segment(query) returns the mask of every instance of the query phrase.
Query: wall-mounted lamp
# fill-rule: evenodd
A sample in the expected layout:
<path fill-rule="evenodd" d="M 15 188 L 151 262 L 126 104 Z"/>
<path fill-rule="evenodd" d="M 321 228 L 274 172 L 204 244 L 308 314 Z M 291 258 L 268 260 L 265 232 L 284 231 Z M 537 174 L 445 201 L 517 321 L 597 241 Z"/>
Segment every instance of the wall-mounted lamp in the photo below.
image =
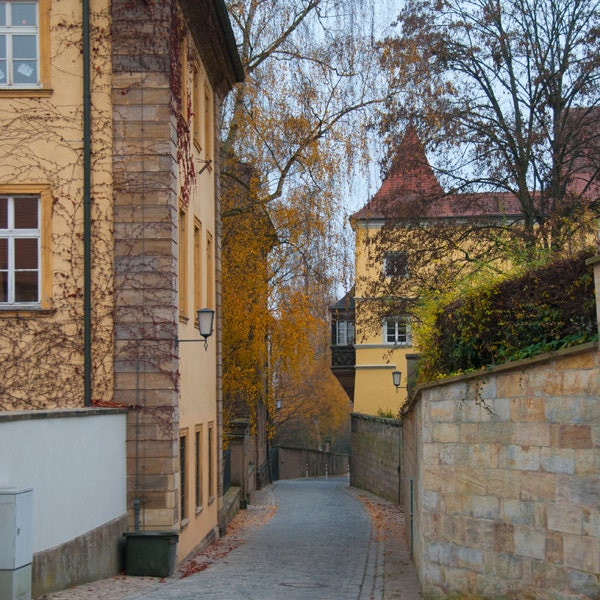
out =
<path fill-rule="evenodd" d="M 401 389 L 406 389 L 406 387 L 401 385 L 401 372 L 397 370 L 392 371 L 393 385 L 396 387 L 396 393 L 401 386 L 403 388 Z"/>
<path fill-rule="evenodd" d="M 204 341 L 205 351 L 208 347 L 208 338 L 212 335 L 213 331 L 214 316 L 215 312 L 213 309 L 205 308 L 197 310 L 197 317 L 199 332 L 203 340 L 195 339 L 191 339 L 177 340 L 177 343 L 190 342 L 199 342 Z"/>

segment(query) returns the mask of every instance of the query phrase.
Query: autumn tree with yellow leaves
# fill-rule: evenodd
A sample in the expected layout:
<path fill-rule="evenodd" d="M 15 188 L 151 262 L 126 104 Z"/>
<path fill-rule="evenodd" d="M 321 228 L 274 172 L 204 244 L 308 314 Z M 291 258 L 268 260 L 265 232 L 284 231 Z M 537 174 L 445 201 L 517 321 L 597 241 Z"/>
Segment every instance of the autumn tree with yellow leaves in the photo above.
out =
<path fill-rule="evenodd" d="M 344 195 L 348 189 L 348 181 L 358 165 L 364 165 L 368 156 L 366 128 L 371 122 L 369 111 L 383 101 L 373 37 L 360 25 L 359 9 L 371 6 L 369 2 L 343 2 L 336 0 L 231 0 L 228 6 L 246 78 L 231 94 L 223 116 L 224 127 L 222 180 L 223 274 L 223 375 L 225 430 L 229 419 L 244 415 L 254 420 L 263 402 L 274 430 L 285 430 L 286 441 L 303 438 L 318 446 L 323 438 L 347 426 L 348 400 L 331 374 L 328 350 L 327 306 L 333 301 L 335 285 L 348 275 L 347 242 L 344 238 Z"/>

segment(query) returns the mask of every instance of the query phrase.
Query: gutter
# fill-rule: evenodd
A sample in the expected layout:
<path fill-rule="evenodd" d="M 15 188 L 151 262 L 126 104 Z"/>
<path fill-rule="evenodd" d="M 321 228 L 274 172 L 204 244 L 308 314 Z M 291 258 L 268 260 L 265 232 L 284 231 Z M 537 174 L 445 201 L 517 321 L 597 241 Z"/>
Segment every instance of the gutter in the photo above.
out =
<path fill-rule="evenodd" d="M 84 327 L 83 331 L 84 371 L 84 406 L 88 407 L 92 405 L 92 371 L 91 364 L 92 360 L 91 337 L 91 140 L 91 136 L 90 51 L 90 11 L 89 0 L 82 0 L 82 31 L 83 53 L 83 246 L 83 311 Z"/>
<path fill-rule="evenodd" d="M 229 16 L 225 3 L 221 0 L 216 0 L 215 5 L 218 20 L 225 39 L 225 45 L 236 80 L 239 84 L 244 81 L 245 75 L 237 47 L 237 43 L 234 35 Z"/>

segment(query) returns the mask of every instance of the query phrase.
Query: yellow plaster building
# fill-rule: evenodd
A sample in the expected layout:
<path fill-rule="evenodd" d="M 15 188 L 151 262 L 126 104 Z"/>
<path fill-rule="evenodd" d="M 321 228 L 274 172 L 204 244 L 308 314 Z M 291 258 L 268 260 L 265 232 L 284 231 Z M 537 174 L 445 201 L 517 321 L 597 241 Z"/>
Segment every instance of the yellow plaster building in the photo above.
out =
<path fill-rule="evenodd" d="M 510 246 L 513 227 L 521 227 L 523 218 L 517 197 L 509 193 L 448 193 L 443 190 L 430 165 L 415 128 L 409 125 L 397 150 L 389 173 L 372 199 L 350 219 L 356 238 L 355 288 L 347 297 L 332 307 L 332 370 L 354 403 L 355 413 L 388 416 L 398 415 L 416 375 L 418 352 L 413 340 L 414 322 L 410 312 L 422 289 L 436 289 L 441 279 L 445 282 L 456 281 L 477 269 L 495 265 L 501 269 L 506 267 L 506 247 Z M 569 183 L 569 191 L 589 202 L 597 194 L 596 180 L 590 177 L 590 161 L 582 159 Z M 569 239 L 569 249 L 574 250 L 589 244 L 596 229 L 596 220 L 582 209 L 577 233 Z M 391 376 L 394 371 L 402 372 L 402 382 L 396 387 Z"/>
<path fill-rule="evenodd" d="M 355 265 L 355 287 L 350 297 L 332 307 L 332 369 L 354 403 L 354 412 L 377 416 L 397 416 L 415 376 L 419 350 L 414 346 L 411 308 L 418 297 L 423 280 L 435 278 L 435 269 L 445 262 L 444 269 L 451 269 L 452 251 L 446 253 L 445 258 L 436 257 L 427 236 L 427 231 L 444 231 L 451 249 L 452 237 L 467 225 L 513 224 L 521 219 L 515 196 L 507 194 L 445 194 L 428 161 L 415 129 L 412 125 L 407 130 L 388 175 L 373 198 L 349 219 L 356 236 Z M 485 254 L 489 247 L 482 233 L 478 252 Z M 401 382 L 393 381 L 393 372 L 401 372 Z M 352 327 L 352 338 L 343 333 Z M 432 259 L 423 259 L 429 253 Z"/>
<path fill-rule="evenodd" d="M 0 411 L 115 406 L 128 409 L 128 504 L 131 528 L 179 532 L 178 559 L 183 558 L 203 541 L 217 535 L 222 497 L 221 469 L 220 308 L 219 126 L 220 102 L 244 76 L 223 0 L 144 2 L 93 0 L 10 0 L 0 3 L 0 398 Z M 199 308 L 214 311 L 214 332 L 204 349 L 196 316 Z"/>

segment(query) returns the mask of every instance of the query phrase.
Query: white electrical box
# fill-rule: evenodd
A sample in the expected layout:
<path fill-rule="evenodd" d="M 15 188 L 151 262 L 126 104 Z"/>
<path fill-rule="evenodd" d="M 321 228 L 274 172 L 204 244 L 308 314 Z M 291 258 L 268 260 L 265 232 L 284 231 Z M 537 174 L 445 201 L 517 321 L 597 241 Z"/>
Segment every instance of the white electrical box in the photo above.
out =
<path fill-rule="evenodd" d="M 0 570 L 15 570 L 32 563 L 33 549 L 33 489 L 4 488 L 0 487 Z"/>

